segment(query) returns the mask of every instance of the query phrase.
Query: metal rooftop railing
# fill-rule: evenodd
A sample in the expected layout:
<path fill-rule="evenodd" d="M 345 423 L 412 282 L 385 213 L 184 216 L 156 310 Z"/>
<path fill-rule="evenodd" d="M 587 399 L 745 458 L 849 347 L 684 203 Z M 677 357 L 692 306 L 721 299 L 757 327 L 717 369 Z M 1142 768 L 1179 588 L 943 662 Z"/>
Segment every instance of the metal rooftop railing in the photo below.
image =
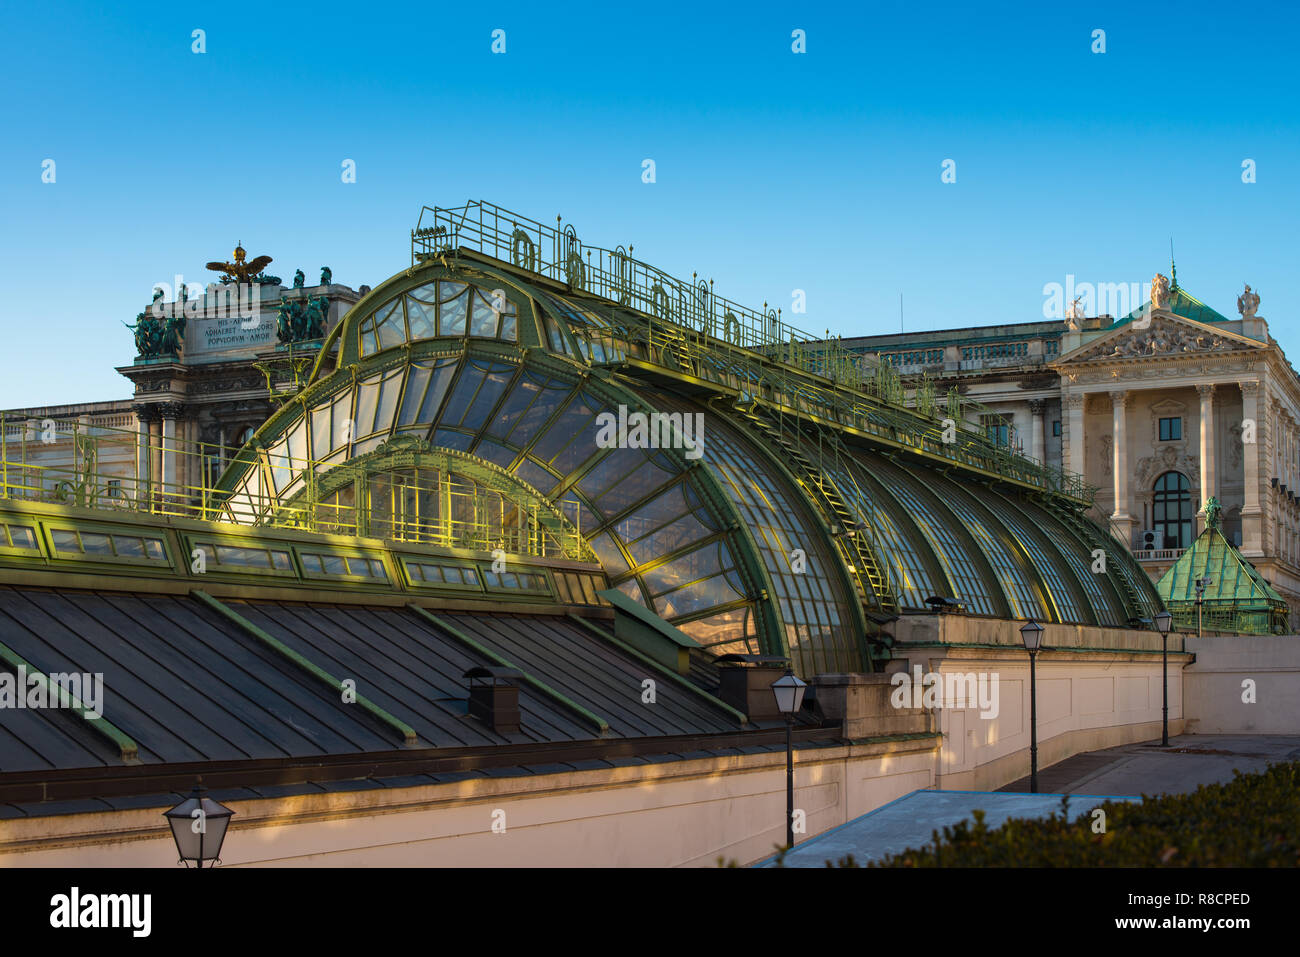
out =
<path fill-rule="evenodd" d="M 1097 491 L 1080 476 L 999 445 L 975 430 L 966 428 L 959 412 L 957 434 L 947 441 L 936 406 L 925 410 L 906 406 L 900 384 L 882 391 L 881 364 L 873 357 L 844 348 L 837 340 L 813 336 L 781 321 L 779 309 L 754 310 L 717 295 L 710 280 L 682 281 L 633 257 L 620 246 L 613 250 L 582 244 L 572 225 L 550 227 L 481 200 L 453 208 L 424 207 L 411 235 L 413 264 L 466 248 L 569 287 L 573 291 L 607 300 L 646 316 L 645 329 L 635 329 L 627 322 L 589 334 L 601 340 L 601 353 L 615 364 L 631 357 L 746 391 L 769 384 L 781 404 L 810 412 L 893 444 L 1005 477 L 1017 483 L 1091 504 Z M 775 384 L 761 366 L 788 370 L 795 375 Z M 995 412 L 962 396 L 961 405 L 968 410 L 991 415 Z"/>
<path fill-rule="evenodd" d="M 243 510 L 230 510 L 227 495 L 216 487 L 222 470 L 242 449 L 202 442 L 189 446 L 177 439 L 154 435 L 151 450 L 141 449 L 141 432 L 63 419 L 8 421 L 0 413 L 0 499 L 74 506 L 111 513 L 124 511 L 191 519 L 303 530 L 490 552 L 500 548 L 510 554 L 589 560 L 595 558 L 576 525 L 581 515 L 577 500 L 563 500 L 555 504 L 574 526 L 560 529 L 533 504 L 515 502 L 499 492 L 435 469 L 393 469 L 368 472 L 357 488 L 366 499 L 360 504 L 346 496 L 315 500 L 310 494 L 287 506 L 267 490 L 246 499 Z M 280 488 L 293 480 L 304 486 L 332 464 L 259 450 L 259 464 Z"/>

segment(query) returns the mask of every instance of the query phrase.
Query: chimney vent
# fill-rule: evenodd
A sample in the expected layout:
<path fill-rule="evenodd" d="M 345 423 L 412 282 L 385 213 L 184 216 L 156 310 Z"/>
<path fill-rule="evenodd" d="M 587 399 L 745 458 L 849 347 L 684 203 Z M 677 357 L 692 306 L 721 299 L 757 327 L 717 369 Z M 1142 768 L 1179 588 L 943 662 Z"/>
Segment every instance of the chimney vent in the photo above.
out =
<path fill-rule="evenodd" d="M 470 679 L 468 713 L 501 734 L 520 731 L 520 715 L 518 699 L 518 687 L 514 682 L 524 675 L 517 669 L 493 666 L 489 667 L 482 666 L 469 669 L 463 676 Z"/>
<path fill-rule="evenodd" d="M 778 708 L 772 684 L 785 674 L 789 661 L 787 657 L 749 654 L 726 654 L 716 658 L 720 679 L 719 699 L 744 712 L 750 720 L 779 720 L 785 718 Z"/>

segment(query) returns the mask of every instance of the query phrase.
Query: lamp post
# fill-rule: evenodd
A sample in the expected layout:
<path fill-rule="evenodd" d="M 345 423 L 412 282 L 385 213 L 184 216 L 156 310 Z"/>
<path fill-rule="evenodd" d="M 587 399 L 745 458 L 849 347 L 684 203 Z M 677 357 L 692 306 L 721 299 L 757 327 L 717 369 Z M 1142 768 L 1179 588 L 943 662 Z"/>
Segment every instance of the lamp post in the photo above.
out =
<path fill-rule="evenodd" d="M 1202 577 L 1195 580 L 1196 601 L 1198 616 L 1198 638 L 1202 637 L 1202 610 L 1203 596 L 1207 587 L 1213 583 L 1211 579 L 1207 577 Z"/>
<path fill-rule="evenodd" d="M 195 787 L 188 798 L 164 814 L 170 826 L 180 860 L 184 862 L 194 861 L 196 869 L 202 869 L 206 861 L 210 869 L 217 862 L 230 819 L 234 812 L 204 795 L 207 789 L 201 785 Z"/>
<path fill-rule="evenodd" d="M 1167 643 L 1172 621 L 1172 615 L 1166 610 L 1162 610 L 1154 616 L 1154 621 L 1162 637 L 1162 678 L 1163 700 L 1162 737 L 1161 747 L 1168 747 L 1168 694 L 1167 671 Z"/>
<path fill-rule="evenodd" d="M 1031 760 L 1030 793 L 1038 793 L 1037 765 L 1036 688 L 1035 658 L 1040 648 L 1044 628 L 1033 620 L 1029 620 L 1020 629 L 1022 639 L 1030 657 L 1031 695 Z"/>
<path fill-rule="evenodd" d="M 806 684 L 795 676 L 789 667 L 786 673 L 771 685 L 776 699 L 778 709 L 786 718 L 787 789 L 787 804 L 786 825 L 787 847 L 792 848 L 794 843 L 793 817 L 794 807 L 794 787 L 792 733 L 794 717 L 801 707 L 806 688 Z"/>

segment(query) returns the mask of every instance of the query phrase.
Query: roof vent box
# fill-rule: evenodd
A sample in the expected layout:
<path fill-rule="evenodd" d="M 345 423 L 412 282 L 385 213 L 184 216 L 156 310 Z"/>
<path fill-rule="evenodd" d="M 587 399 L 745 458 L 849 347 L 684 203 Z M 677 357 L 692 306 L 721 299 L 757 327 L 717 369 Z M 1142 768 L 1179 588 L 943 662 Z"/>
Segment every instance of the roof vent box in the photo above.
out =
<path fill-rule="evenodd" d="M 501 734 L 520 731 L 520 717 L 517 681 L 523 675 L 519 670 L 503 667 L 475 667 L 466 672 L 463 676 L 470 679 L 468 713 Z"/>
<path fill-rule="evenodd" d="M 718 697 L 731 706 L 744 712 L 750 720 L 776 720 L 784 718 L 777 706 L 776 696 L 771 685 L 786 673 L 790 660 L 786 657 L 743 654 L 727 654 L 715 659 L 719 669 L 720 686 Z"/>

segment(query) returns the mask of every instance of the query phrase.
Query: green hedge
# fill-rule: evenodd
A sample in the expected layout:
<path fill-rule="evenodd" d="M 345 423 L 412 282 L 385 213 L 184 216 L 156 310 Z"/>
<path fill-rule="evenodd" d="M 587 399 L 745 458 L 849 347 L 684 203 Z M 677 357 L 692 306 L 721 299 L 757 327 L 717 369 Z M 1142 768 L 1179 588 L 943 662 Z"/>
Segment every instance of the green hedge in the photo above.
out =
<path fill-rule="evenodd" d="M 1105 802 L 1096 806 L 1105 810 L 1105 833 L 1093 833 L 1093 808 L 1071 821 L 1063 810 L 1045 819 L 1012 819 L 994 831 L 985 826 L 983 811 L 974 811 L 974 819 L 934 833 L 935 844 L 898 853 L 870 866 L 899 867 L 1115 867 L 1300 866 L 1300 762 L 1270 765 L 1264 773 L 1234 774 L 1233 782 L 1202 786 L 1192 793 L 1149 797 L 1137 802 Z M 851 858 L 845 858 L 837 866 L 858 866 Z"/>

